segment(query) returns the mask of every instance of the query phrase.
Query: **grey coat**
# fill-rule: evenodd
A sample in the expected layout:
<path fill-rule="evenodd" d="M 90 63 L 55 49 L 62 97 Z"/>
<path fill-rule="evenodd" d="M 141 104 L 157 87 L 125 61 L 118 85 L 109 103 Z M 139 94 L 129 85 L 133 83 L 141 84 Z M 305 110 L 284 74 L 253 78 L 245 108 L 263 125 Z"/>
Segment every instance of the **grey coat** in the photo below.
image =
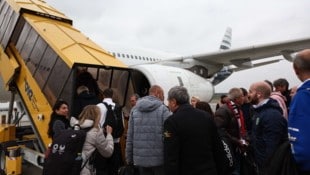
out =
<path fill-rule="evenodd" d="M 82 170 L 80 174 L 81 175 L 91 175 L 95 174 L 93 170 L 95 169 L 90 165 L 88 160 L 91 155 L 95 150 L 97 147 L 97 149 L 101 155 L 105 157 L 109 157 L 112 155 L 114 148 L 113 138 L 111 134 L 107 134 L 107 136 L 105 137 L 102 129 L 92 128 L 91 130 L 87 132 L 85 143 L 84 142 L 82 153 L 83 161 L 82 165 L 84 165 L 86 161 L 88 161 L 87 162 L 85 166 Z"/>
<path fill-rule="evenodd" d="M 145 167 L 150 167 L 163 165 L 163 139 L 162 135 L 163 131 L 163 123 L 171 114 L 167 107 L 157 98 L 153 96 L 146 96 L 139 100 L 134 108 L 132 109 L 129 121 L 126 145 L 126 161 L 129 163 L 133 163 L 138 166 Z"/>

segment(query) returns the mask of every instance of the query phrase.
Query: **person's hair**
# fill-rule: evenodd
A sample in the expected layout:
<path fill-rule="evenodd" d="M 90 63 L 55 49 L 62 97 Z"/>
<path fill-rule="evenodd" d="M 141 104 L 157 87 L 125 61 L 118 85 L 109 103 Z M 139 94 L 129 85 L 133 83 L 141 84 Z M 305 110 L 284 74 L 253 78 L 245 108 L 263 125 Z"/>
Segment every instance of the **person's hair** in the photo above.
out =
<path fill-rule="evenodd" d="M 96 105 L 88 105 L 84 107 L 80 115 L 79 116 L 79 123 L 82 124 L 86 119 L 94 121 L 94 123 L 93 127 L 95 128 L 99 128 L 100 112 L 100 110 L 98 106 Z"/>
<path fill-rule="evenodd" d="M 196 103 L 196 108 L 199 109 L 200 109 L 207 112 L 213 116 L 214 115 L 212 110 L 210 104 L 204 101 L 200 101 Z"/>
<path fill-rule="evenodd" d="M 175 99 L 177 104 L 181 105 L 182 104 L 189 103 L 189 96 L 188 92 L 186 88 L 181 86 L 175 86 L 171 88 L 168 93 L 168 100 Z"/>
<path fill-rule="evenodd" d="M 53 110 L 51 116 L 48 126 L 48 133 L 47 131 L 48 137 L 52 138 L 53 134 L 54 134 L 53 130 L 53 126 L 52 126 L 56 117 L 59 115 L 56 114 L 56 110 L 59 110 L 64 103 L 65 105 L 69 106 L 67 102 L 61 99 L 60 99 L 56 101 L 52 109 Z M 64 117 L 63 122 L 65 119 Z"/>
<path fill-rule="evenodd" d="M 293 60 L 293 62 L 294 66 L 301 70 L 308 71 L 310 71 L 310 61 L 308 61 L 308 60 L 303 57 L 305 57 L 304 55 L 296 54 Z"/>
<path fill-rule="evenodd" d="M 240 88 L 241 90 L 243 95 L 246 96 L 248 95 L 248 92 L 245 88 L 241 87 Z"/>
<path fill-rule="evenodd" d="M 112 98 L 113 96 L 113 90 L 110 88 L 106 89 L 103 91 L 103 96 L 106 98 Z"/>
<path fill-rule="evenodd" d="M 270 86 L 271 90 L 272 92 L 273 90 L 273 86 L 272 82 L 268 80 L 264 80 L 264 82 L 265 82 Z"/>
<path fill-rule="evenodd" d="M 197 100 L 197 102 L 201 100 L 200 99 L 198 96 L 192 96 L 192 98 Z"/>
<path fill-rule="evenodd" d="M 240 98 L 238 97 L 243 96 L 242 90 L 239 88 L 231 88 L 228 93 L 228 95 L 229 99 L 234 100 L 237 98 Z"/>
<path fill-rule="evenodd" d="M 53 114 L 56 110 L 59 110 L 62 105 L 65 104 L 68 106 L 69 106 L 67 102 L 61 99 L 60 99 L 56 101 L 52 109 L 53 110 Z"/>
<path fill-rule="evenodd" d="M 280 86 L 286 86 L 286 90 L 288 90 L 289 86 L 289 82 L 285 79 L 284 78 L 280 78 L 278 79 L 273 82 L 273 86 L 275 87 Z"/>
<path fill-rule="evenodd" d="M 225 103 L 224 99 L 229 96 L 225 95 L 227 94 L 223 94 L 222 96 L 221 94 L 220 101 L 221 103 Z"/>
<path fill-rule="evenodd" d="M 83 85 L 79 86 L 77 89 L 77 93 L 78 95 L 83 92 L 85 91 L 89 91 L 88 87 Z"/>
<path fill-rule="evenodd" d="M 256 83 L 255 89 L 256 91 L 261 93 L 262 94 L 264 98 L 266 98 L 270 97 L 271 91 L 270 86 L 267 84 L 269 83 L 267 83 L 263 81 L 264 82 L 260 82 Z"/>
<path fill-rule="evenodd" d="M 150 87 L 149 90 L 149 95 L 157 95 L 155 94 L 159 91 L 162 91 L 162 88 L 158 85 L 154 85 Z"/>
<path fill-rule="evenodd" d="M 140 97 L 137 93 L 135 93 L 131 95 L 131 97 L 135 97 L 137 101 Z"/>
<path fill-rule="evenodd" d="M 227 97 L 227 95 L 225 94 L 221 95 L 220 98 L 221 100 Z"/>

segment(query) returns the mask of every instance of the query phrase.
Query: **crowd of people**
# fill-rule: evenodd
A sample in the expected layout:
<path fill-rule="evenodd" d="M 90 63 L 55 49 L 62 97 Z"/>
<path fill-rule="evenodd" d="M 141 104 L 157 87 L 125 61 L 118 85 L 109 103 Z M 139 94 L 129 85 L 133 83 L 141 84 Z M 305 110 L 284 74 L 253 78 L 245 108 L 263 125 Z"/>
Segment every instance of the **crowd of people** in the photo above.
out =
<path fill-rule="evenodd" d="M 113 162 L 109 165 L 111 169 L 108 174 L 116 175 L 118 168 L 125 164 L 137 167 L 140 175 L 200 175 L 204 174 L 213 175 L 239 175 L 248 174 L 267 175 L 272 173 L 281 174 L 310 174 L 310 118 L 310 110 L 309 106 L 310 102 L 310 48 L 297 53 L 293 60 L 293 68 L 297 77 L 302 81 L 301 85 L 296 85 L 290 88 L 288 81 L 283 77 L 272 82 L 265 80 L 254 82 L 248 87 L 232 87 L 226 94 L 222 96 L 214 111 L 208 102 L 201 101 L 198 96 L 190 96 L 185 87 L 175 86 L 168 91 L 167 106 L 164 102 L 164 90 L 158 85 L 151 86 L 147 96 L 141 97 L 133 93 L 129 100 L 132 108 L 129 114 L 124 117 L 124 132 L 125 146 L 121 149 L 121 138 L 113 138 L 111 134 L 114 130 L 109 125 L 102 128 L 106 115 L 107 109 L 90 91 L 85 84 L 78 88 L 79 99 L 75 105 L 79 105 L 79 109 L 73 112 L 77 117 L 74 121 L 82 127 L 87 126 L 92 128 L 87 135 L 82 153 L 84 160 L 97 148 L 103 157 L 113 157 Z M 57 101 L 54 106 L 48 131 L 48 135 L 52 138 L 63 130 L 70 128 L 70 122 L 68 118 L 68 103 L 61 101 Z M 113 106 L 117 105 L 113 100 L 113 89 L 106 89 L 103 93 L 103 101 Z M 83 168 L 80 174 L 105 174 L 99 166 L 91 172 Z M 290 149 L 280 152 L 280 148 L 286 143 Z M 288 159 L 279 160 L 279 155 L 288 157 Z M 88 101 L 80 100 L 80 96 L 86 97 Z M 289 171 L 287 167 L 282 166 L 290 166 Z M 104 130 L 106 134 L 102 134 Z"/>

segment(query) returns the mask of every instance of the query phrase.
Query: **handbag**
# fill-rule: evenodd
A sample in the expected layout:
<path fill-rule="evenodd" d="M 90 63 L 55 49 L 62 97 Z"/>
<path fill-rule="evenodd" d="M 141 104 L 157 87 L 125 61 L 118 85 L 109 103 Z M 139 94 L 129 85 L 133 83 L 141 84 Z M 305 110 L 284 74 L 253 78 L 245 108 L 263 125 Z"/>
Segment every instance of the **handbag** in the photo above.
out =
<path fill-rule="evenodd" d="M 240 161 L 240 175 L 258 175 L 259 173 L 258 168 L 255 162 L 254 155 L 254 151 L 252 147 L 250 145 L 245 152 L 241 154 Z"/>
<path fill-rule="evenodd" d="M 267 175 L 271 175 L 275 174 L 280 175 L 298 175 L 297 166 L 291 150 L 290 142 L 287 140 L 281 144 L 273 154 L 267 161 L 266 165 L 266 169 L 265 174 Z"/>
<path fill-rule="evenodd" d="M 133 165 L 127 165 L 120 167 L 118 171 L 118 175 L 139 175 L 139 172 L 138 168 Z"/>

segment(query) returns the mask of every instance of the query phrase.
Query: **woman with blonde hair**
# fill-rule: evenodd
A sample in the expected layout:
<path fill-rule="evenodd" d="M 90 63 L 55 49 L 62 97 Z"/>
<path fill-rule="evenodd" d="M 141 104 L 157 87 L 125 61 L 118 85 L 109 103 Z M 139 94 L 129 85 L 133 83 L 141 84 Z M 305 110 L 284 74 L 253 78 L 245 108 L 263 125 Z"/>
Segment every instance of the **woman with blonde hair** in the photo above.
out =
<path fill-rule="evenodd" d="M 95 171 L 95 167 L 94 167 L 90 164 L 89 163 L 89 159 L 94 151 L 97 149 L 98 152 L 104 157 L 110 157 L 114 151 L 114 147 L 113 138 L 111 134 L 112 133 L 112 129 L 109 125 L 105 128 L 106 136 L 104 134 L 104 129 L 99 126 L 100 114 L 100 109 L 95 105 L 87 105 L 83 110 L 79 116 L 79 124 L 81 128 L 82 129 L 89 130 L 87 133 L 84 145 L 83 144 L 82 155 L 83 161 L 82 165 L 83 168 L 80 174 L 83 175 L 91 175 L 96 174 Z"/>
<path fill-rule="evenodd" d="M 191 101 L 190 101 L 192 106 L 195 108 L 196 108 L 197 101 L 198 103 L 200 101 L 200 98 L 197 96 L 192 96 Z"/>

